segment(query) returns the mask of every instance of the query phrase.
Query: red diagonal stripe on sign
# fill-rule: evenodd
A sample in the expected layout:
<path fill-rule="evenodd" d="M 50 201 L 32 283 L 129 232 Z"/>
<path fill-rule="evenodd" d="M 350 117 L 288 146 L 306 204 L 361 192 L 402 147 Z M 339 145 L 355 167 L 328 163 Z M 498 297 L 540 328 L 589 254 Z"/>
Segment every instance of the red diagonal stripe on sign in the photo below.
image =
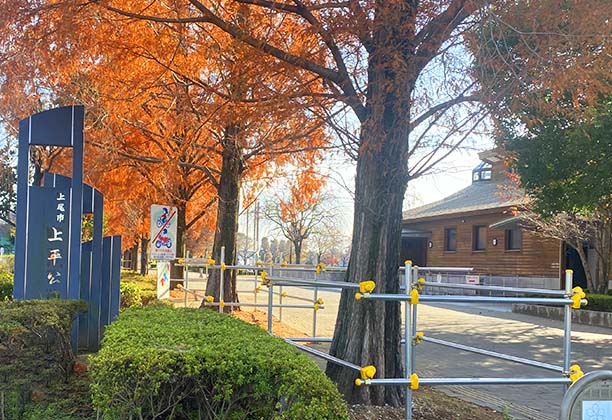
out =
<path fill-rule="evenodd" d="M 174 211 L 169 217 L 165 224 L 161 227 L 158 233 L 152 241 L 151 241 L 152 243 L 156 241 L 162 232 L 170 222 L 176 213 L 176 211 Z"/>

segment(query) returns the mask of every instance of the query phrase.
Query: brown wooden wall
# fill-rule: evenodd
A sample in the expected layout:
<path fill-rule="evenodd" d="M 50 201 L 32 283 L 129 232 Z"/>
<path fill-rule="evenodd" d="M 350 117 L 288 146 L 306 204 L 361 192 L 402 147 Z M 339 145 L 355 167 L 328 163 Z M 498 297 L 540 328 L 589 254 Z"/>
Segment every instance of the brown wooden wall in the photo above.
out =
<path fill-rule="evenodd" d="M 559 277 L 559 261 L 560 245 L 559 241 L 540 238 L 530 232 L 523 230 L 522 235 L 522 245 L 520 250 L 505 250 L 505 229 L 491 229 L 487 226 L 511 217 L 500 210 L 493 213 L 479 214 L 468 214 L 411 223 L 404 222 L 403 228 L 432 231 L 431 240 L 433 244 L 432 248 L 427 248 L 427 266 L 443 266 L 474 267 L 476 274 L 511 275 L 542 277 Z M 472 238 L 474 225 L 486 225 L 486 248 L 483 252 L 473 250 Z M 457 250 L 453 252 L 445 251 L 445 228 L 457 228 Z M 492 242 L 493 238 L 497 238 L 497 246 L 493 246 Z"/>

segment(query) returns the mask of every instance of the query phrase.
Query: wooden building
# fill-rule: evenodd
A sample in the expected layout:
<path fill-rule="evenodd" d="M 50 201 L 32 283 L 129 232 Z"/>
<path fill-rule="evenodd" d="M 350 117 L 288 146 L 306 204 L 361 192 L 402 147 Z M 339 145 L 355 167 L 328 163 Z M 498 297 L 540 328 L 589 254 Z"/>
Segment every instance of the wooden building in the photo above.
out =
<path fill-rule="evenodd" d="M 544 239 L 525 229 L 520 224 L 520 219 L 514 216 L 513 209 L 524 201 L 524 194 L 509 180 L 503 157 L 494 151 L 486 151 L 478 155 L 482 161 L 472 172 L 472 185 L 442 200 L 403 212 L 402 237 L 402 261 L 409 259 L 420 266 L 473 267 L 476 275 L 538 277 L 552 279 L 552 287 L 563 287 L 562 274 L 567 267 L 576 270 L 574 284 L 585 285 L 584 273 L 576 252 L 558 240 Z"/>

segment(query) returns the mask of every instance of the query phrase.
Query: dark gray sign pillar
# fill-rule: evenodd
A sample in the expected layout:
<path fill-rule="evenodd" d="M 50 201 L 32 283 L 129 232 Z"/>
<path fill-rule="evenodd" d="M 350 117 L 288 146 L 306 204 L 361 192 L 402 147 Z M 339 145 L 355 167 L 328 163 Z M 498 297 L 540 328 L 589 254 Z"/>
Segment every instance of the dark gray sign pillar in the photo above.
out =
<path fill-rule="evenodd" d="M 83 140 L 84 110 L 83 106 L 67 106 L 39 113 L 21 121 L 19 127 L 19 137 L 17 197 L 17 205 L 14 295 L 16 299 L 46 298 L 56 296 L 62 298 L 79 299 L 80 268 L 81 258 L 81 234 L 83 191 Z M 29 159 L 30 147 L 34 145 L 56 147 L 72 147 L 72 170 L 71 183 L 68 188 L 57 188 L 29 186 Z"/>

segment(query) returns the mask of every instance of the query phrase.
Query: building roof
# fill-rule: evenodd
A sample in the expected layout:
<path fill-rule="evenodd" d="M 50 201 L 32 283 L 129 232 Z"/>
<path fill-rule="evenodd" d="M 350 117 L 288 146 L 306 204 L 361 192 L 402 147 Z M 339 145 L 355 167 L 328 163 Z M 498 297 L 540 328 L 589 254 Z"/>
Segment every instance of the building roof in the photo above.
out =
<path fill-rule="evenodd" d="M 524 194 L 519 190 L 509 181 L 493 181 L 475 182 L 469 186 L 439 201 L 416 208 L 407 210 L 403 212 L 403 220 L 407 220 L 411 222 L 417 219 L 450 215 L 454 214 L 507 207 L 522 204 L 525 199 Z"/>

